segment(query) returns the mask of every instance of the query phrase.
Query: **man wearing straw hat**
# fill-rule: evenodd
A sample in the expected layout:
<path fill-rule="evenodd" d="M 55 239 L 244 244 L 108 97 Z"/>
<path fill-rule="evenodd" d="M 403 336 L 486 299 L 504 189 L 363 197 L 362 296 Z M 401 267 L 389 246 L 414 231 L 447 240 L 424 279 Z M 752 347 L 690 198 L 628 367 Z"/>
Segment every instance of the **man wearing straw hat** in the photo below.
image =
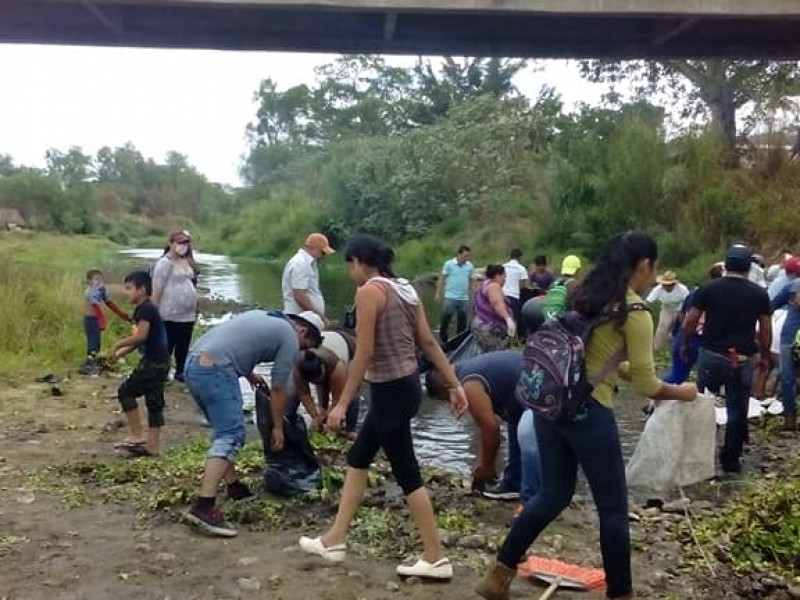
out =
<path fill-rule="evenodd" d="M 670 334 L 673 324 L 680 314 L 682 305 L 689 294 L 687 287 L 679 282 L 674 271 L 667 271 L 657 278 L 657 285 L 647 297 L 648 304 L 659 303 L 660 307 L 660 315 L 654 341 L 654 351 L 657 352 L 668 345 L 670 341 Z"/>

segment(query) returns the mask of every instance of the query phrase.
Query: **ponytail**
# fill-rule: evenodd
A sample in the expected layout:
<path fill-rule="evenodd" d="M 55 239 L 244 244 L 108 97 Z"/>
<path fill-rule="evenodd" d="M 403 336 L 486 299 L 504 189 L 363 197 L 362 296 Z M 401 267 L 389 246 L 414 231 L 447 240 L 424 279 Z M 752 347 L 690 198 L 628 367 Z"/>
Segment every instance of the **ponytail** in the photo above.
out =
<path fill-rule="evenodd" d="M 397 277 L 392 268 L 392 264 L 395 258 L 395 253 L 391 247 L 379 239 L 371 235 L 365 234 L 357 234 L 348 243 L 345 249 L 345 261 L 350 262 L 354 257 L 362 263 L 378 271 L 381 276 L 393 279 Z"/>
<path fill-rule="evenodd" d="M 657 258 L 657 244 L 650 235 L 640 232 L 630 231 L 616 236 L 609 242 L 592 270 L 576 288 L 571 298 L 570 307 L 589 318 L 595 318 L 611 310 L 615 312 L 615 322 L 623 323 L 627 316 L 627 293 L 632 275 L 640 261 L 645 259 L 655 262 Z"/>

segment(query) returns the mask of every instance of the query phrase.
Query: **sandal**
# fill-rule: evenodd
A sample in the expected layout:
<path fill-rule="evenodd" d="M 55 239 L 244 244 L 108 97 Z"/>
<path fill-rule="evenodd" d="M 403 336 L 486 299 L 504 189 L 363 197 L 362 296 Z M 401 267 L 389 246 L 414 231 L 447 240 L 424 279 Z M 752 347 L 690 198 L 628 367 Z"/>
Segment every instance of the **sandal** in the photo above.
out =
<path fill-rule="evenodd" d="M 128 452 L 130 458 L 143 457 L 156 457 L 159 455 L 157 453 L 153 453 L 148 450 L 145 444 L 141 444 L 137 445 L 132 445 L 123 449 Z"/>
<path fill-rule="evenodd" d="M 144 446 L 146 445 L 146 442 L 144 441 L 122 440 L 124 441 L 118 442 L 113 445 L 114 449 L 121 450 L 128 450 L 133 447 Z"/>

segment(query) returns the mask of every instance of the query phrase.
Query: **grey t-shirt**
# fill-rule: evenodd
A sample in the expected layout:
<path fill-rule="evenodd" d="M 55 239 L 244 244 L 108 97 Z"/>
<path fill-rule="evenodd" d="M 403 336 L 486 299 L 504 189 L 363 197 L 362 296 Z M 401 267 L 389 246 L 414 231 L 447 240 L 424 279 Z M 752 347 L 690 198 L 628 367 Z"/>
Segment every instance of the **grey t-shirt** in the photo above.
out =
<path fill-rule="evenodd" d="M 193 280 L 195 273 L 188 263 L 181 261 L 177 264 L 165 255 L 156 262 L 153 274 L 153 290 L 160 290 L 160 298 L 158 304 L 158 308 L 163 320 L 177 322 L 195 322 L 197 315 L 197 306 L 198 296 Z"/>
<path fill-rule="evenodd" d="M 195 354 L 203 353 L 210 355 L 218 366 L 232 366 L 239 376 L 248 376 L 258 364 L 274 361 L 271 379 L 273 385 L 287 385 L 299 352 L 299 345 L 295 328 L 289 320 L 279 315 L 271 315 L 262 310 L 254 310 L 243 313 L 229 321 L 215 327 L 201 337 L 192 347 L 191 352 Z"/>

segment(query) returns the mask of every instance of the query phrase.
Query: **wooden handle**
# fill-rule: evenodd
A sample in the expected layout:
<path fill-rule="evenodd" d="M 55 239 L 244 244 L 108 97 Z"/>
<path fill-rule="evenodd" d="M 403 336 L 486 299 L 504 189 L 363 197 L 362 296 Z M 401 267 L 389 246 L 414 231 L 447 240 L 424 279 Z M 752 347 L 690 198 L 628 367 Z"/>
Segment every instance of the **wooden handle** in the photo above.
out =
<path fill-rule="evenodd" d="M 554 596 L 557 591 L 561 581 L 561 578 L 559 577 L 552 583 L 544 593 L 540 596 L 539 600 L 547 600 Z"/>

